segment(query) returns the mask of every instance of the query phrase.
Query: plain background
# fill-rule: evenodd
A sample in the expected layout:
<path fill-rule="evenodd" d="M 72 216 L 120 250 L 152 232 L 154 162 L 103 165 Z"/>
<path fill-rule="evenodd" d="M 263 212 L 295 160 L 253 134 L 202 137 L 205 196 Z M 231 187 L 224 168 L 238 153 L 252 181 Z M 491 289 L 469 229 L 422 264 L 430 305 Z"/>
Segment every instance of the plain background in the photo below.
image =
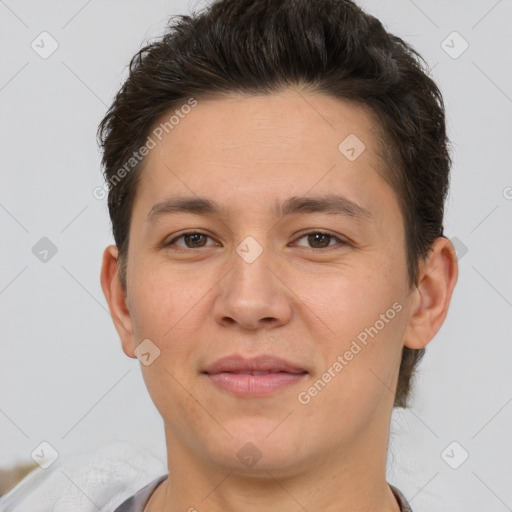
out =
<path fill-rule="evenodd" d="M 101 290 L 99 276 L 102 251 L 112 240 L 105 200 L 96 200 L 91 191 L 102 184 L 95 134 L 97 126 L 126 74 L 126 64 L 144 42 L 161 34 L 170 15 L 205 5 L 195 1 L 88 0 L 31 2 L 22 0 L 0 0 L 0 123 L 1 157 L 0 219 L 1 225 L 0 303 L 1 346 L 0 369 L 0 468 L 31 461 L 30 454 L 42 440 L 51 443 L 62 457 L 76 451 L 93 449 L 119 438 L 137 443 L 165 461 L 165 446 L 161 419 L 147 394 L 137 360 L 127 358 L 122 351 Z M 449 135 L 453 144 L 452 184 L 446 210 L 445 235 L 456 240 L 461 270 L 447 320 L 427 350 L 416 381 L 413 407 L 393 413 L 388 480 L 402 489 L 416 512 L 471 512 L 512 510 L 510 475 L 512 415 L 510 365 L 512 358 L 512 276 L 510 269 L 512 242 L 512 178 L 510 158 L 512 107 L 512 1 L 366 0 L 359 4 L 382 21 L 387 29 L 413 44 L 426 59 L 445 97 Z M 44 60 L 30 45 L 45 30 L 58 42 L 58 50 Z M 32 251 L 43 236 L 52 241 L 58 251 L 44 263 Z"/>

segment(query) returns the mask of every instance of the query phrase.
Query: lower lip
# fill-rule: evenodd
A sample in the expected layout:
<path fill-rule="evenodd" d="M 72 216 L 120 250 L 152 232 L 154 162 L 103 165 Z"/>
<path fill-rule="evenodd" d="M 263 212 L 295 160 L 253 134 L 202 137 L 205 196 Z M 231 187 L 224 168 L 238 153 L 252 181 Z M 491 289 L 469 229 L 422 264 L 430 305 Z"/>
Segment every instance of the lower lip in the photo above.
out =
<path fill-rule="evenodd" d="M 260 375 L 238 374 L 226 372 L 215 374 L 206 374 L 210 381 L 219 389 L 232 394 L 239 396 L 251 397 L 266 396 L 283 389 L 298 383 L 307 375 L 306 373 L 298 374 L 294 374 L 283 372 Z"/>

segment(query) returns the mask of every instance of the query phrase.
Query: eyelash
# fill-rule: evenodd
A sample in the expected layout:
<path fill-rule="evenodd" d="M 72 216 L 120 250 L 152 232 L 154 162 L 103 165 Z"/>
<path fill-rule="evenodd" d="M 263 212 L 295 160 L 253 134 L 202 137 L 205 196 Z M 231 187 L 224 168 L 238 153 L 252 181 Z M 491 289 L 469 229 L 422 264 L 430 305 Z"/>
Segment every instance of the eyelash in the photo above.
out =
<path fill-rule="evenodd" d="M 302 234 L 297 240 L 301 240 L 303 238 L 313 234 L 319 234 L 327 236 L 337 241 L 342 245 L 349 245 L 347 242 L 336 236 L 328 232 L 323 231 L 319 230 L 313 230 Z M 188 235 L 201 235 L 213 239 L 208 234 L 197 231 L 190 231 L 183 233 L 163 245 L 167 248 L 172 245 L 178 240 Z M 178 246 L 177 252 L 181 252 L 194 251 L 205 248 L 207 246 L 196 248 L 191 248 Z M 307 247 L 313 251 L 327 251 L 325 250 L 336 248 L 336 245 L 331 246 L 329 245 L 324 248 L 313 248 Z"/>

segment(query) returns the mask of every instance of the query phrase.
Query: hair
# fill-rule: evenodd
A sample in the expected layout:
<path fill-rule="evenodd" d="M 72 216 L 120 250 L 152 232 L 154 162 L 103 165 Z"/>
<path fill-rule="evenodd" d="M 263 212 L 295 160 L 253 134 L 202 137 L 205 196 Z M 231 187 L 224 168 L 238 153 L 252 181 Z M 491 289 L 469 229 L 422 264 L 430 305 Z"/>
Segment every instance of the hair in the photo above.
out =
<path fill-rule="evenodd" d="M 407 43 L 386 31 L 379 20 L 365 12 L 350 0 L 218 0 L 196 13 L 171 16 L 164 35 L 145 46 L 131 59 L 128 76 L 98 128 L 98 141 L 102 150 L 102 166 L 108 189 L 108 205 L 115 242 L 119 250 L 119 279 L 126 288 L 126 269 L 131 213 L 144 159 L 132 158 L 145 143 L 152 128 L 162 115 L 194 98 L 219 98 L 232 94 L 272 94 L 289 87 L 321 93 L 343 100 L 349 100 L 370 110 L 375 116 L 380 149 L 386 169 L 384 175 L 396 193 L 404 221 L 408 285 L 417 286 L 420 262 L 426 258 L 435 239 L 443 236 L 444 203 L 448 190 L 451 163 L 442 96 L 434 81 L 429 77 L 425 60 Z M 414 372 L 425 351 L 403 347 L 394 407 L 406 407 Z"/>

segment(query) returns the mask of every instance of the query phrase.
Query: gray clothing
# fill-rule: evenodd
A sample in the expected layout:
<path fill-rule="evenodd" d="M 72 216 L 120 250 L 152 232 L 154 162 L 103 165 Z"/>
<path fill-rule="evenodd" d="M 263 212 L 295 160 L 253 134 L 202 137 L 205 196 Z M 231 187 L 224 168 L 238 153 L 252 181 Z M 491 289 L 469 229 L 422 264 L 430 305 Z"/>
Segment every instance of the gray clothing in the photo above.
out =
<path fill-rule="evenodd" d="M 164 475 L 159 477 L 142 488 L 133 496 L 124 501 L 114 512 L 143 512 L 153 492 L 160 483 L 168 477 Z M 391 488 L 400 506 L 401 512 L 412 512 L 412 510 L 406 499 L 398 489 L 390 485 Z"/>

